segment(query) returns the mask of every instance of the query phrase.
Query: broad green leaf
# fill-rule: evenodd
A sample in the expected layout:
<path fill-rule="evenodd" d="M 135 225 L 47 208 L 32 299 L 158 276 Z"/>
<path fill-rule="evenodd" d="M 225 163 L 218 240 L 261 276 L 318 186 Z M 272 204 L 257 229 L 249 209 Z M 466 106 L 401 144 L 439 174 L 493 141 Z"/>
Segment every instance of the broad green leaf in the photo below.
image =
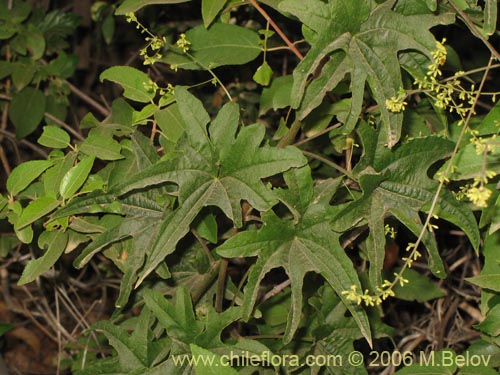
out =
<path fill-rule="evenodd" d="M 263 89 L 260 99 L 260 107 L 259 111 L 262 114 L 266 112 L 270 109 L 276 110 L 282 108 L 284 108 L 290 105 L 290 98 L 292 90 L 293 82 L 293 77 L 290 75 L 274 78 L 270 87 Z"/>
<path fill-rule="evenodd" d="M 337 293 L 351 313 L 367 341 L 371 344 L 371 335 L 367 316 L 360 307 L 349 302 L 342 293 L 354 286 L 361 290 L 359 279 L 352 263 L 339 244 L 339 235 L 334 233 L 329 224 L 333 216 L 329 202 L 341 180 L 325 182 L 313 191 L 311 172 L 307 167 L 285 173 L 285 180 L 290 189 L 279 192 L 282 202 L 295 213 L 296 221 L 279 219 L 271 210 L 262 215 L 263 225 L 258 232 L 245 231 L 231 238 L 218 248 L 217 253 L 227 258 L 257 256 L 258 260 L 252 267 L 245 290 L 244 317 L 249 318 L 257 300 L 259 285 L 267 273 L 276 268 L 283 267 L 291 281 L 292 297 L 292 304 L 283 341 L 287 343 L 291 341 L 299 325 L 302 308 L 302 293 L 303 279 L 308 272 L 320 273 Z"/>
<path fill-rule="evenodd" d="M 496 273 L 498 274 L 487 274 L 466 278 L 464 279 L 467 280 L 467 281 L 480 287 L 485 289 L 489 289 L 498 292 L 500 292 L 500 273 Z"/>
<path fill-rule="evenodd" d="M 43 177 L 43 181 L 45 194 L 49 196 L 56 197 L 59 192 L 59 187 L 62 179 L 67 172 L 74 166 L 77 156 L 77 152 L 70 151 L 63 158 L 54 160 L 54 165 L 46 171 Z"/>
<path fill-rule="evenodd" d="M 83 142 L 78 145 L 80 151 L 90 156 L 98 158 L 102 160 L 115 160 L 122 159 L 123 157 L 120 152 L 121 148 L 120 144 L 112 138 L 110 137 L 94 134 L 90 134 Z"/>
<path fill-rule="evenodd" d="M 183 287 L 178 287 L 176 291 L 175 305 L 167 300 L 161 293 L 152 289 L 145 289 L 143 293 L 144 303 L 158 320 L 159 324 L 168 332 L 170 337 L 175 338 L 175 341 L 186 344 L 194 344 L 208 349 L 215 348 L 222 348 L 226 347 L 221 338 L 222 331 L 229 325 L 241 318 L 241 308 L 237 307 L 232 307 L 221 313 L 216 313 L 214 309 L 210 305 L 204 306 L 205 312 L 202 320 L 196 317 L 194 313 L 191 297 L 187 289 Z"/>
<path fill-rule="evenodd" d="M 260 39 L 259 34 L 254 31 L 240 26 L 229 24 L 216 23 L 207 30 L 202 24 L 186 32 L 186 39 L 191 43 L 189 53 L 193 58 L 189 57 L 179 50 L 174 50 L 167 52 L 161 61 L 178 67 L 183 69 L 200 70 L 212 69 L 224 65 L 239 65 L 244 64 L 253 60 L 261 53 Z"/>
<path fill-rule="evenodd" d="M 68 147 L 70 144 L 70 136 L 66 131 L 55 126 L 44 126 L 42 135 L 40 137 L 37 142 L 42 145 L 47 147 L 54 148 L 60 148 L 62 149 Z"/>
<path fill-rule="evenodd" d="M 53 266 L 65 250 L 68 239 L 68 233 L 61 231 L 55 231 L 53 232 L 44 232 L 44 236 L 40 236 L 39 243 L 40 247 L 46 244 L 48 247 L 43 256 L 37 259 L 31 260 L 26 266 L 18 282 L 18 285 L 23 285 L 34 280 Z"/>
<path fill-rule="evenodd" d="M 500 335 L 500 304 L 497 304 L 487 312 L 486 318 L 481 323 L 474 325 L 474 327 L 491 336 L 496 336 Z"/>
<path fill-rule="evenodd" d="M 41 91 L 31 87 L 27 87 L 13 96 L 9 109 L 9 117 L 15 126 L 16 128 L 16 137 L 19 139 L 26 137 L 34 131 L 40 123 L 44 116 L 46 103 L 46 97 Z"/>
<path fill-rule="evenodd" d="M 195 224 L 197 233 L 203 238 L 214 244 L 218 242 L 218 232 L 217 234 L 218 227 L 216 219 L 213 214 L 208 214 L 205 216 Z"/>
<path fill-rule="evenodd" d="M 205 27 L 207 29 L 217 16 L 224 6 L 228 0 L 202 0 L 202 8 L 201 6 L 203 22 Z"/>
<path fill-rule="evenodd" d="M 312 31 L 311 48 L 305 57 L 294 71 L 294 85 L 292 91 L 292 107 L 298 108 L 298 119 L 302 120 L 316 107 L 321 104 L 326 93 L 336 87 L 346 76 L 350 76 L 352 96 L 351 109 L 345 125 L 347 132 L 353 129 L 359 118 L 361 112 L 366 83 L 370 87 L 373 97 L 378 104 L 383 124 L 387 127 L 386 142 L 389 147 L 393 147 L 400 137 L 403 114 L 390 112 L 385 105 L 386 99 L 396 96 L 399 89 L 403 86 L 399 56 L 410 50 L 424 55 L 431 59 L 430 52 L 436 48 L 435 40 L 429 29 L 435 25 L 451 23 L 454 17 L 450 14 L 442 14 L 437 16 L 430 14 L 403 15 L 392 10 L 395 0 L 385 1 L 381 5 L 369 0 L 355 0 L 347 2 L 339 0 L 329 0 L 327 4 L 319 0 L 286 0 L 280 3 L 280 9 L 296 16 Z M 324 64 L 318 76 L 316 71 Z M 323 63 L 328 56 L 328 61 Z"/>
<path fill-rule="evenodd" d="M 174 103 L 163 109 L 157 111 L 154 116 L 157 123 L 165 137 L 170 141 L 176 143 L 184 132 L 184 124 L 180 115 L 179 108 L 177 103 Z"/>
<path fill-rule="evenodd" d="M 433 299 L 440 298 L 446 295 L 446 293 L 429 280 L 429 278 L 412 269 L 406 269 L 404 272 L 404 278 L 409 282 L 403 286 L 397 283 L 393 290 L 396 295 L 395 297 L 403 300 L 410 301 L 425 302 Z M 395 268 L 394 272 L 399 272 L 400 268 Z"/>
<path fill-rule="evenodd" d="M 124 15 L 128 13 L 133 13 L 144 7 L 148 5 L 161 4 L 172 4 L 185 2 L 191 0 L 125 0 L 117 9 L 115 13 L 117 15 Z"/>
<path fill-rule="evenodd" d="M 27 27 L 26 31 L 22 33 L 25 36 L 26 46 L 30 52 L 33 60 L 38 60 L 43 56 L 45 51 L 46 43 L 45 39 L 42 33 L 35 25 L 30 23 Z"/>
<path fill-rule="evenodd" d="M 127 66 L 114 66 L 104 71 L 100 76 L 100 81 L 109 80 L 120 85 L 124 89 L 123 96 L 132 100 L 143 103 L 150 103 L 156 94 L 151 80 L 147 75 L 147 74 L 135 68 Z"/>
<path fill-rule="evenodd" d="M 273 74 L 273 70 L 266 61 L 259 67 L 258 68 L 253 76 L 253 80 L 257 83 L 263 86 L 268 86 L 271 81 Z"/>
<path fill-rule="evenodd" d="M 54 198 L 49 196 L 45 196 L 31 202 L 23 211 L 16 225 L 16 229 L 21 229 L 39 219 L 45 216 L 51 212 L 59 206 L 60 202 Z"/>
<path fill-rule="evenodd" d="M 152 333 L 150 333 L 150 315 L 148 310 L 144 309 L 138 319 L 134 331 L 138 333 L 130 335 L 127 331 L 126 327 L 122 327 L 115 325 L 109 320 L 99 321 L 92 326 L 93 329 L 104 334 L 117 353 L 117 358 L 119 362 L 119 367 L 121 371 L 127 371 L 130 373 L 140 370 L 144 371 L 149 367 L 148 354 L 148 350 L 152 340 Z M 146 339 L 138 340 L 139 334 L 143 334 Z"/>
<path fill-rule="evenodd" d="M 66 173 L 62 179 L 59 189 L 60 194 L 63 199 L 67 199 L 71 197 L 79 190 L 86 180 L 92 168 L 95 159 L 92 155 L 80 161 L 77 165 L 73 167 Z"/>
<path fill-rule="evenodd" d="M 194 344 L 190 344 L 190 348 L 192 353 L 193 359 L 198 359 L 194 363 L 194 368 L 197 375 L 238 375 L 239 373 L 233 368 L 229 366 L 227 362 L 222 360 L 222 357 L 210 351 L 200 347 Z"/>
<path fill-rule="evenodd" d="M 367 241 L 367 250 L 370 263 L 370 280 L 374 286 L 380 285 L 381 281 L 380 275 L 385 255 L 384 219 L 393 215 L 418 237 L 423 228 L 418 212 L 427 210 L 437 190 L 438 182 L 430 179 L 427 174 L 430 165 L 452 153 L 453 144 L 443 138 L 433 137 L 414 139 L 392 151 L 383 146 L 386 138 L 384 132 L 375 130 L 363 123 L 359 130 L 364 149 L 363 156 L 353 171 L 358 178 L 363 194 L 361 198 L 346 205 L 333 221 L 335 229 L 342 233 L 353 227 L 368 223 L 370 231 Z M 438 201 L 436 215 L 462 228 L 469 238 L 475 249 L 479 247 L 479 234 L 475 218 L 470 209 L 457 201 L 451 193 L 443 190 Z M 429 253 L 431 270 L 438 277 L 444 277 L 445 273 L 434 239 L 426 230 L 422 240 Z"/>
<path fill-rule="evenodd" d="M 51 160 L 33 160 L 31 161 L 25 162 L 16 167 L 8 177 L 6 186 L 9 193 L 15 196 L 16 195 L 27 187 L 47 169 L 52 166 L 54 162 Z"/>
<path fill-rule="evenodd" d="M 179 203 L 178 208 L 166 215 L 138 280 L 137 285 L 163 261 L 165 257 L 174 251 L 177 243 L 189 230 L 191 224 L 204 206 L 217 206 L 238 227 L 242 226 L 241 213 L 241 201 L 245 200 L 257 210 L 263 211 L 268 209 L 277 202 L 275 194 L 262 183 L 262 179 L 304 164 L 306 160 L 296 148 L 275 149 L 268 146 L 260 147 L 266 131 L 262 125 L 256 124 L 241 128 L 237 136 L 239 108 L 233 103 L 226 104 L 210 127 L 211 139 L 206 128 L 209 118 L 200 101 L 191 95 L 183 87 L 176 87 L 176 97 L 186 130 L 188 145 L 184 142 L 178 147 L 183 147 L 183 152 L 177 158 L 159 162 L 140 172 L 121 185 L 116 187 L 113 192 L 120 196 L 133 190 L 168 183 L 176 183 L 179 187 L 178 195 Z"/>

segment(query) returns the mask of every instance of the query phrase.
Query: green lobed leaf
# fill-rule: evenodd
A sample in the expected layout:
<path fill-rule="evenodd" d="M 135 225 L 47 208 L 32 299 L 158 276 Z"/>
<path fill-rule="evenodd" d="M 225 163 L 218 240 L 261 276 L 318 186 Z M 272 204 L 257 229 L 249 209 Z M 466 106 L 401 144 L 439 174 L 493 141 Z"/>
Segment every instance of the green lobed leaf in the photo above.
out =
<path fill-rule="evenodd" d="M 452 14 L 444 14 L 436 16 L 431 13 L 427 14 L 403 15 L 393 10 L 394 0 L 378 4 L 368 0 L 355 0 L 347 2 L 336 0 L 331 0 L 326 4 L 318 0 L 286 0 L 280 3 L 280 9 L 291 13 L 299 18 L 312 32 L 311 43 L 312 47 L 294 71 L 294 85 L 292 91 L 292 107 L 297 108 L 299 120 L 303 120 L 314 108 L 321 104 L 325 95 L 349 75 L 352 94 L 351 110 L 345 124 L 347 132 L 353 129 L 359 118 L 361 112 L 366 83 L 370 87 L 373 97 L 378 104 L 382 121 L 387 127 L 386 142 L 389 147 L 393 147 L 400 137 L 403 115 L 391 112 L 385 107 L 385 101 L 394 96 L 403 85 L 400 68 L 399 55 L 409 50 L 420 53 L 430 59 L 430 51 L 435 50 L 435 39 L 428 29 L 436 25 L 450 23 L 454 20 Z M 316 72 L 323 65 L 320 74 Z M 328 56 L 328 61 L 323 63 Z"/>
<path fill-rule="evenodd" d="M 153 85 L 151 80 L 147 74 L 135 68 L 127 66 L 114 66 L 107 69 L 99 75 L 100 81 L 108 80 L 118 84 L 124 89 L 123 96 L 132 100 L 143 103 L 148 103 L 152 101 L 156 94 L 156 92 L 152 89 Z"/>
<path fill-rule="evenodd" d="M 319 187 L 313 194 L 312 178 L 308 166 L 285 173 L 285 180 L 291 191 L 280 191 L 281 201 L 295 211 L 300 218 L 294 221 L 282 220 L 271 211 L 262 214 L 263 225 L 257 232 L 249 231 L 242 232 L 231 238 L 217 249 L 218 254 L 227 258 L 258 256 L 257 262 L 252 266 L 245 289 L 244 316 L 247 320 L 250 317 L 256 302 L 260 284 L 267 273 L 276 268 L 282 267 L 290 278 L 292 294 L 292 304 L 283 341 L 287 343 L 291 341 L 300 321 L 302 306 L 302 293 L 303 279 L 309 271 L 320 273 L 337 293 L 355 320 L 364 337 L 371 343 L 371 333 L 365 312 L 348 301 L 342 292 L 350 289 L 354 285 L 361 291 L 359 279 L 352 263 L 339 244 L 339 236 L 332 231 L 329 222 L 333 215 L 330 211 L 329 201 L 333 195 L 340 181 Z"/>
<path fill-rule="evenodd" d="M 44 116 L 46 103 L 46 97 L 41 91 L 31 87 L 27 87 L 13 96 L 9 109 L 9 117 L 15 126 L 16 128 L 16 137 L 19 139 L 26 137 L 34 131 L 40 123 Z"/>
<path fill-rule="evenodd" d="M 183 152 L 176 158 L 159 162 L 142 171 L 114 189 L 114 193 L 121 195 L 137 189 L 173 182 L 179 186 L 179 204 L 176 210 L 165 215 L 159 233 L 147 257 L 136 286 L 163 261 L 165 257 L 174 251 L 179 240 L 185 236 L 194 220 L 204 206 L 217 206 L 238 227 L 242 226 L 241 213 L 241 201 L 245 200 L 258 210 L 267 210 L 277 202 L 276 196 L 263 184 L 261 179 L 304 164 L 305 160 L 299 150 L 292 148 L 278 149 L 267 146 L 260 147 L 266 132 L 262 125 L 256 124 L 241 128 L 236 136 L 239 110 L 237 104 L 227 103 L 210 126 L 211 139 L 206 128 L 209 118 L 200 101 L 188 93 L 185 88 L 176 87 L 176 97 L 185 127 L 188 145 L 182 142 Z"/>
<path fill-rule="evenodd" d="M 336 231 L 344 232 L 350 228 L 360 225 L 366 220 L 370 229 L 367 252 L 370 263 L 370 280 L 375 285 L 381 285 L 380 273 L 385 255 L 385 242 L 384 219 L 392 214 L 418 236 L 423 228 L 423 224 L 417 214 L 418 210 L 426 212 L 433 199 L 439 183 L 428 178 L 427 171 L 432 164 L 448 155 L 452 151 L 453 143 L 438 137 L 429 137 L 411 140 L 392 151 L 384 147 L 385 135 L 363 124 L 359 130 L 364 149 L 363 156 L 353 171 L 359 178 L 359 182 L 363 192 L 363 197 L 346 205 L 333 221 Z M 438 208 L 435 213 L 463 229 L 476 250 L 479 245 L 480 236 L 475 218 L 470 209 L 459 202 L 448 192 L 443 190 L 438 201 Z M 439 277 L 445 277 L 445 272 L 432 236 L 425 234 L 424 243 L 428 249 L 433 273 Z"/>
<path fill-rule="evenodd" d="M 67 199 L 73 196 L 82 186 L 85 182 L 89 175 L 93 165 L 95 159 L 94 156 L 89 156 L 82 160 L 77 165 L 73 167 L 66 173 L 62 179 L 59 189 L 60 194 L 63 199 Z"/>
<path fill-rule="evenodd" d="M 42 244 L 47 244 L 48 247 L 43 256 L 37 259 L 31 260 L 26 266 L 18 282 L 18 285 L 22 285 L 34 281 L 34 280 L 52 267 L 64 251 L 68 241 L 68 233 L 61 231 L 56 231 L 52 232 L 45 232 L 40 236 L 39 243 L 42 248 Z"/>
<path fill-rule="evenodd" d="M 23 163 L 16 167 L 8 177 L 6 186 L 9 193 L 15 196 L 16 195 L 27 187 L 47 169 L 55 163 L 51 160 L 32 160 Z"/>
<path fill-rule="evenodd" d="M 70 136 L 66 131 L 55 126 L 44 126 L 42 135 L 40 137 L 37 142 L 42 145 L 47 147 L 54 148 L 58 148 L 62 149 L 68 147 L 70 144 Z"/>
<path fill-rule="evenodd" d="M 133 13 L 148 5 L 161 4 L 172 4 L 185 2 L 191 0 L 125 0 L 117 9 L 115 13 L 117 15 L 124 15 L 128 13 Z"/>

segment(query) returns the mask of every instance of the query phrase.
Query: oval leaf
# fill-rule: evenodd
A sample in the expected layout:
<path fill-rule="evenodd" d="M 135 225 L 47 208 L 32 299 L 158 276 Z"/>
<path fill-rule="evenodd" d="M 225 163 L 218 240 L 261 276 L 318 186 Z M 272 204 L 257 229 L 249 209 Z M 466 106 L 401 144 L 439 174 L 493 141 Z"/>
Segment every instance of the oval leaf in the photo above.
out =
<path fill-rule="evenodd" d="M 114 66 L 104 71 L 100 76 L 100 81 L 108 80 L 117 83 L 124 88 L 123 96 L 134 101 L 146 103 L 151 101 L 155 96 L 155 90 L 151 89 L 152 85 L 152 81 L 147 75 L 147 74 L 137 69 L 127 66 Z"/>
<path fill-rule="evenodd" d="M 32 260 L 27 264 L 18 282 L 18 285 L 23 285 L 32 281 L 52 267 L 62 254 L 68 241 L 68 234 L 65 232 L 46 232 L 48 237 L 48 248 L 44 255 L 40 258 Z"/>
<path fill-rule="evenodd" d="M 77 165 L 73 167 L 66 173 L 61 182 L 59 191 L 61 196 L 66 199 L 74 195 L 82 185 L 83 185 L 89 174 L 93 165 L 95 158 L 92 156 L 83 160 Z"/>
<path fill-rule="evenodd" d="M 24 163 L 16 167 L 12 172 L 9 177 L 7 181 L 7 189 L 10 194 L 16 195 L 23 190 L 32 182 L 38 177 L 48 168 L 53 165 L 53 161 L 49 160 L 32 160 Z"/>
<path fill-rule="evenodd" d="M 55 126 L 46 126 L 43 128 L 43 132 L 37 142 L 41 145 L 52 148 L 59 149 L 67 148 L 70 144 L 70 137 L 68 133 L 62 129 Z"/>
<path fill-rule="evenodd" d="M 31 202 L 23 211 L 17 223 L 16 228 L 21 229 L 23 228 L 49 213 L 59 206 L 59 201 L 49 196 L 45 196 Z"/>
<path fill-rule="evenodd" d="M 27 87 L 13 96 L 10 106 L 9 115 L 10 120 L 13 122 L 16 128 L 16 137 L 20 139 L 25 137 L 33 132 L 37 127 L 41 121 L 44 115 L 46 103 L 46 99 L 42 92 L 31 87 Z"/>
<path fill-rule="evenodd" d="M 124 158 L 120 153 L 121 147 L 119 143 L 112 138 L 104 136 L 92 134 L 84 141 L 79 145 L 79 149 L 84 153 L 90 156 L 94 156 L 102 160 L 116 160 Z"/>

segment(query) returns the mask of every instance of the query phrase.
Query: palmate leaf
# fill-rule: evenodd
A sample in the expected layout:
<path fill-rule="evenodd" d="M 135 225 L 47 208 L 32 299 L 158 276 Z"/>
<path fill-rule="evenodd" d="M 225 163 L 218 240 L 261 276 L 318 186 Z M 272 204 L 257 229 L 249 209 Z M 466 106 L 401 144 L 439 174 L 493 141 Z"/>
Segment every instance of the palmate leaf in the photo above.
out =
<path fill-rule="evenodd" d="M 453 149 L 453 143 L 438 137 L 429 137 L 412 140 L 392 151 L 384 147 L 385 135 L 383 131 L 378 131 L 363 123 L 359 128 L 359 134 L 364 147 L 363 157 L 353 171 L 358 178 L 363 194 L 361 198 L 347 204 L 333 220 L 335 230 L 342 233 L 354 227 L 368 223 L 370 231 L 367 241 L 368 255 L 370 263 L 370 281 L 374 287 L 381 284 L 381 272 L 385 255 L 385 242 L 384 219 L 392 215 L 408 228 L 417 237 L 424 226 L 417 212 L 428 210 L 437 190 L 438 183 L 427 176 L 429 166 L 450 154 Z M 468 208 L 456 200 L 450 192 L 443 190 L 434 213 L 463 229 L 476 250 L 479 244 L 479 234 L 475 218 Z M 429 265 L 432 272 L 438 277 L 443 278 L 445 273 L 433 236 L 427 231 L 422 240 L 429 253 Z"/>
<path fill-rule="evenodd" d="M 306 160 L 298 149 L 290 147 L 283 149 L 261 146 L 265 133 L 264 126 L 256 124 L 241 128 L 237 134 L 239 115 L 239 107 L 234 103 L 229 103 L 224 106 L 210 126 L 210 137 L 206 126 L 210 119 L 200 101 L 190 94 L 183 87 L 177 87 L 175 96 L 185 125 L 186 138 L 178 142 L 182 152 L 178 158 L 158 162 L 132 177 L 125 183 L 115 188 L 112 193 L 121 196 L 133 190 L 169 182 L 179 185 L 178 195 L 179 205 L 175 210 L 166 215 L 163 221 L 137 281 L 136 287 L 174 250 L 179 240 L 184 237 L 189 230 L 191 224 L 204 206 L 218 206 L 239 228 L 242 224 L 241 215 L 241 201 L 245 200 L 258 211 L 265 211 L 277 202 L 277 198 L 273 192 L 262 183 L 262 179 L 305 164 Z"/>
<path fill-rule="evenodd" d="M 400 137 L 402 120 L 402 114 L 389 112 L 385 105 L 385 100 L 397 95 L 397 91 L 403 86 L 398 55 L 409 51 L 418 52 L 430 58 L 430 52 L 436 48 L 435 39 L 428 29 L 439 24 L 446 24 L 453 21 L 453 16 L 449 14 L 438 15 L 428 14 L 404 14 L 394 11 L 395 0 L 386 1 L 378 5 L 372 0 L 355 0 L 349 1 L 331 0 L 326 4 L 319 0 L 286 0 L 280 3 L 280 8 L 298 17 L 313 33 L 310 37 L 311 49 L 294 71 L 294 85 L 292 91 L 292 107 L 298 108 L 298 119 L 303 119 L 315 108 L 320 105 L 327 92 L 333 89 L 348 75 L 350 76 L 352 99 L 350 111 L 346 121 L 346 131 L 352 130 L 358 120 L 362 106 L 366 82 L 379 106 L 382 121 L 388 129 L 385 143 L 390 147 L 394 146 Z M 324 64 L 318 76 L 316 71 Z M 313 79 L 309 79 L 311 75 L 316 75 Z"/>
<path fill-rule="evenodd" d="M 248 231 L 242 232 L 227 241 L 217 249 L 217 254 L 226 257 L 243 257 L 258 256 L 258 260 L 253 266 L 248 278 L 243 308 L 246 320 L 250 317 L 257 298 L 260 283 L 266 274 L 273 269 L 283 267 L 291 281 L 292 305 L 283 342 L 290 342 L 299 324 L 302 307 L 302 288 L 304 275 L 311 271 L 321 274 L 339 295 L 343 302 L 352 314 L 364 337 L 371 343 L 371 336 L 368 320 L 364 311 L 346 300 L 342 292 L 354 285 L 361 289 L 357 274 L 352 263 L 339 244 L 339 235 L 333 232 L 330 226 L 330 221 L 334 215 L 329 202 L 341 180 L 328 180 L 320 184 L 314 190 L 309 166 L 286 172 L 285 177 L 289 190 L 282 190 L 279 194 L 282 200 L 295 214 L 295 221 L 279 219 L 272 210 L 262 215 L 264 226 L 257 232 Z"/>

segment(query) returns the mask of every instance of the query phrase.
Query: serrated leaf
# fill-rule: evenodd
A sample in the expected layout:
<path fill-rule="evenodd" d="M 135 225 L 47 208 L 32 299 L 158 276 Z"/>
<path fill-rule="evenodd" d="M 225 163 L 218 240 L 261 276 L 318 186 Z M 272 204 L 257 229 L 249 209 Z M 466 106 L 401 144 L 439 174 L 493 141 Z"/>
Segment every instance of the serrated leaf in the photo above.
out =
<path fill-rule="evenodd" d="M 123 157 L 120 152 L 121 151 L 121 147 L 119 143 L 111 137 L 94 134 L 90 134 L 83 142 L 79 144 L 79 150 L 87 155 L 92 156 L 98 158 L 102 160 L 115 160 L 122 159 Z"/>
<path fill-rule="evenodd" d="M 135 68 L 127 66 L 114 66 L 101 73 L 100 77 L 100 81 L 109 80 L 120 85 L 124 89 L 123 96 L 132 100 L 143 103 L 150 103 L 157 93 L 152 89 L 152 82 L 147 74 Z"/>
<path fill-rule="evenodd" d="M 51 212 L 59 206 L 60 202 L 54 198 L 49 196 L 45 196 L 31 202 L 23 211 L 16 225 L 16 229 L 21 229 L 39 219 L 45 216 Z"/>
<path fill-rule="evenodd" d="M 309 166 L 285 173 L 285 179 L 290 190 L 281 191 L 281 200 L 301 218 L 294 221 L 281 220 L 271 211 L 262 214 L 263 225 L 258 232 L 248 231 L 242 232 L 231 238 L 217 249 L 218 254 L 225 257 L 241 257 L 258 256 L 257 261 L 252 267 L 245 290 L 245 297 L 243 306 L 245 319 L 250 317 L 257 299 L 259 285 L 266 274 L 276 268 L 282 267 L 290 278 L 292 294 L 292 304 L 283 341 L 287 343 L 291 341 L 300 321 L 302 306 L 302 293 L 303 279 L 309 271 L 320 273 L 337 293 L 351 313 L 364 337 L 371 343 L 371 334 L 367 317 L 362 309 L 348 301 L 342 292 L 350 289 L 354 285 L 360 290 L 361 286 L 356 272 L 352 263 L 339 244 L 339 236 L 332 231 L 329 222 L 332 216 L 329 201 L 339 184 L 340 180 L 324 189 L 317 189 L 313 195 L 312 179 Z"/>
<path fill-rule="evenodd" d="M 31 260 L 26 266 L 18 282 L 18 285 L 23 285 L 34 280 L 52 267 L 64 251 L 68 240 L 68 233 L 61 231 L 54 232 L 45 232 L 47 237 L 46 242 L 48 247 L 43 256 L 37 259 Z"/>
<path fill-rule="evenodd" d="M 166 183 L 176 183 L 179 187 L 178 197 L 179 203 L 177 209 L 166 215 L 153 246 L 147 257 L 136 286 L 160 264 L 166 256 L 173 252 L 179 240 L 184 237 L 189 230 L 191 224 L 204 206 L 217 206 L 238 227 L 242 226 L 241 213 L 241 201 L 245 200 L 257 210 L 267 210 L 278 201 L 271 190 L 265 187 L 261 179 L 280 173 L 293 167 L 305 164 L 305 160 L 299 150 L 290 147 L 283 149 L 272 148 L 268 146 L 260 147 L 266 131 L 262 125 L 256 124 L 241 128 L 237 136 L 239 107 L 233 103 L 226 104 L 211 125 L 212 139 L 208 137 L 207 125 L 209 118 L 200 101 L 191 95 L 183 87 L 176 87 L 176 97 L 183 120 L 189 145 L 182 143 L 183 153 L 176 158 L 159 162 L 135 175 L 126 182 L 114 189 L 115 194 L 122 195 L 133 190 Z"/>
<path fill-rule="evenodd" d="M 45 95 L 40 91 L 31 87 L 27 87 L 13 96 L 9 109 L 9 117 L 16 127 L 16 137 L 19 139 L 26 137 L 34 131 L 40 123 L 45 113 L 46 99 Z"/>
<path fill-rule="evenodd" d="M 422 54 L 431 60 L 430 51 L 435 50 L 435 40 L 429 29 L 435 25 L 451 23 L 454 18 L 450 13 L 437 16 L 430 14 L 403 15 L 392 10 L 396 1 L 386 1 L 380 4 L 367 0 L 357 0 L 346 2 L 338 0 L 331 0 L 326 4 L 318 0 L 286 0 L 280 3 L 280 9 L 291 13 L 299 18 L 312 32 L 311 49 L 294 71 L 294 85 L 292 91 L 292 107 L 298 108 L 298 117 L 301 121 L 316 107 L 321 104 L 326 93 L 334 88 L 349 74 L 352 94 L 351 109 L 345 125 L 347 132 L 353 129 L 359 118 L 361 112 L 366 83 L 370 87 L 373 97 L 379 105 L 382 121 L 387 126 L 386 141 L 389 147 L 393 147 L 400 137 L 402 120 L 402 114 L 390 112 L 385 105 L 385 100 L 397 95 L 398 90 L 403 86 L 400 68 L 399 56 L 409 50 Z M 323 63 L 321 73 L 317 76 L 317 71 Z M 312 74 L 315 78 L 309 79 Z"/>
<path fill-rule="evenodd" d="M 53 165 L 53 160 L 33 160 L 21 164 L 15 168 L 9 176 L 7 180 L 6 188 L 9 193 L 15 196 L 16 195 L 27 187 L 47 169 Z"/>
<path fill-rule="evenodd" d="M 222 357 L 210 351 L 200 347 L 194 344 L 190 344 L 190 347 L 193 358 L 199 359 L 194 363 L 194 368 L 197 375 L 238 375 L 239 373 L 233 368 L 227 365 L 227 361 L 223 361 Z"/>
<path fill-rule="evenodd" d="M 86 158 L 81 161 L 75 166 L 70 169 L 64 176 L 61 182 L 59 189 L 60 194 L 63 199 L 67 199 L 73 196 L 81 187 L 85 182 L 92 168 L 95 158 L 92 156 Z"/>
<path fill-rule="evenodd" d="M 418 236 L 424 227 L 417 212 L 427 210 L 437 190 L 438 182 L 430 179 L 426 172 L 433 163 L 449 155 L 453 148 L 453 143 L 438 137 L 429 137 L 412 140 L 392 151 L 384 147 L 385 135 L 380 131 L 376 131 L 364 123 L 359 130 L 364 149 L 363 156 L 353 171 L 358 178 L 363 194 L 361 198 L 346 205 L 333 221 L 335 231 L 344 232 L 367 221 L 370 229 L 367 245 L 368 257 L 370 261 L 370 280 L 374 286 L 380 285 L 381 281 L 380 273 L 382 269 L 385 252 L 384 218 L 393 215 Z M 438 201 L 436 214 L 462 228 L 469 238 L 475 249 L 479 246 L 479 232 L 475 218 L 470 209 L 459 202 L 448 192 L 443 190 Z M 431 270 L 438 277 L 445 277 L 445 272 L 433 237 L 428 233 L 424 235 L 423 242 L 429 250 Z"/>
<path fill-rule="evenodd" d="M 223 8 L 227 1 L 228 0 L 202 0 L 202 15 L 203 21 L 205 28 L 208 28 Z"/>
<path fill-rule="evenodd" d="M 42 135 L 40 137 L 37 142 L 42 145 L 48 147 L 58 149 L 58 148 L 62 149 L 68 147 L 70 143 L 70 137 L 68 133 L 62 129 L 55 126 L 44 126 Z"/>
<path fill-rule="evenodd" d="M 117 9 L 115 13 L 117 15 L 124 15 L 128 13 L 133 13 L 144 7 L 149 5 L 160 4 L 172 4 L 186 2 L 191 0 L 125 0 Z"/>
<path fill-rule="evenodd" d="M 216 23 L 208 29 L 201 25 L 187 31 L 186 34 L 186 39 L 191 43 L 189 53 L 194 59 L 190 58 L 181 51 L 169 51 L 161 61 L 185 69 L 197 70 L 217 67 L 227 65 L 239 65 L 244 64 L 253 60 L 262 52 L 260 44 L 260 36 L 254 31 L 240 26 L 229 24 Z"/>

